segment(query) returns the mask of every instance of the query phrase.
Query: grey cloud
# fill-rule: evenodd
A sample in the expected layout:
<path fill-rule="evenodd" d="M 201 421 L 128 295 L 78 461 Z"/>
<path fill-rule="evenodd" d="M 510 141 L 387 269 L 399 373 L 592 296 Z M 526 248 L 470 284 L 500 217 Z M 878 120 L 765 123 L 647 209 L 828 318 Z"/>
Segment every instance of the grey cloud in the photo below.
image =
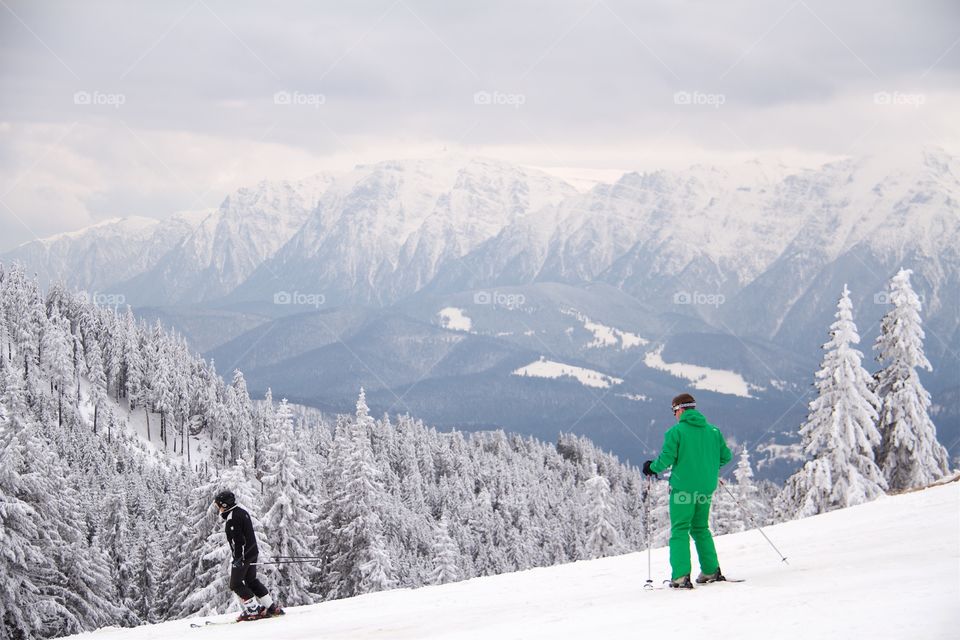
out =
<path fill-rule="evenodd" d="M 167 3 L 95 2 L 7 2 L 19 20 L 0 6 L 0 120 L 23 132 L 32 123 L 66 126 L 74 121 L 91 131 L 89 138 L 66 141 L 72 150 L 98 165 L 103 184 L 66 199 L 87 201 L 91 214 L 129 209 L 156 210 L 156 189 L 127 184 L 141 166 L 143 178 L 162 179 L 162 163 L 179 166 L 176 148 L 145 148 L 130 137 L 167 132 L 249 142 L 282 145 L 312 158 L 348 154 L 375 139 L 545 149 L 539 162 L 557 164 L 547 146 L 584 146 L 586 158 L 605 146 L 695 143 L 722 150 L 794 148 L 819 153 L 843 153 L 855 142 L 862 122 L 884 121 L 876 134 L 898 140 L 956 138 L 943 115 L 955 101 L 960 54 L 956 30 L 960 9 L 955 2 L 796 1 L 758 2 L 507 2 L 463 3 L 411 0 L 347 3 L 290 2 L 267 5 L 187 0 Z M 190 163 L 183 184 L 171 186 L 186 206 L 213 183 L 228 154 Z M 870 99 L 876 91 L 919 91 L 931 97 L 923 112 L 897 111 L 897 126 L 887 125 L 892 110 L 878 111 Z M 39 158 L 0 151 L 0 186 L 9 184 Z M 676 91 L 723 95 L 722 110 L 685 108 L 674 103 Z M 483 90 L 523 96 L 522 108 L 476 105 L 473 94 Z M 77 92 L 123 95 L 123 105 L 74 103 Z M 322 104 L 277 105 L 276 91 L 322 96 Z M 180 150 L 193 155 L 211 146 L 206 142 Z M 33 188 L 75 189 L 53 183 Z M 29 198 L 20 193 L 20 206 L 29 207 Z"/>

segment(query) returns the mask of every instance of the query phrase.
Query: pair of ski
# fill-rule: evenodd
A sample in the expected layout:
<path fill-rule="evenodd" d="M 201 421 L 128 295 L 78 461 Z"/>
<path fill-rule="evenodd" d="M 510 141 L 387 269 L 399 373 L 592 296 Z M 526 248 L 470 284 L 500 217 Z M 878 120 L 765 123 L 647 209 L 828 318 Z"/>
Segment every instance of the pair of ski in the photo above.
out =
<path fill-rule="evenodd" d="M 214 621 L 206 620 L 203 624 L 197 623 L 191 623 L 190 628 L 202 628 L 210 626 L 217 626 L 251 622 L 281 617 L 281 615 L 275 615 L 259 618 L 255 618 L 247 620 L 235 620 Z"/>
<path fill-rule="evenodd" d="M 653 584 L 652 580 L 647 580 L 643 587 L 645 591 L 662 590 L 674 590 L 679 591 L 692 590 L 694 589 L 674 589 L 670 587 L 671 580 L 664 580 L 661 585 L 658 586 Z M 746 579 L 736 579 L 724 578 L 726 579 L 699 584 L 696 587 L 703 587 L 711 584 L 732 583 L 741 583 L 746 581 Z"/>

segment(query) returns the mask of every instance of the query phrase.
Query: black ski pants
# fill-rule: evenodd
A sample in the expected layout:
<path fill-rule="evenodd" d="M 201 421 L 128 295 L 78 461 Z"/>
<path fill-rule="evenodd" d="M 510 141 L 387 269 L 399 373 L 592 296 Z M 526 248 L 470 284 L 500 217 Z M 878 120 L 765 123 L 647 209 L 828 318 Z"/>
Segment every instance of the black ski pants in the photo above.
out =
<path fill-rule="evenodd" d="M 229 587 L 239 597 L 245 601 L 255 596 L 259 598 L 267 595 L 268 590 L 256 576 L 257 568 L 254 564 L 245 563 L 237 567 L 231 568 Z"/>

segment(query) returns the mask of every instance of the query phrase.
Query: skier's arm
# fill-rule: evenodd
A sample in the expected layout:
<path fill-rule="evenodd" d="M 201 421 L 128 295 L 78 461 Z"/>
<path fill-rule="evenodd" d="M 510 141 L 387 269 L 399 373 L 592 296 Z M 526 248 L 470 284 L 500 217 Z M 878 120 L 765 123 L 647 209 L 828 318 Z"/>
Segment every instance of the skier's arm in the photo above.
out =
<path fill-rule="evenodd" d="M 244 542 L 241 556 L 245 562 L 247 558 L 246 556 L 250 549 L 256 546 L 256 541 L 252 523 L 252 518 L 246 513 L 243 523 L 242 532 L 243 530 Z"/>
<path fill-rule="evenodd" d="M 245 517 L 241 517 L 237 523 L 234 532 L 233 560 L 242 560 L 248 545 L 248 529 L 252 528 L 249 517 L 244 514 Z"/>
<path fill-rule="evenodd" d="M 679 436 L 675 429 L 670 429 L 665 433 L 664 444 L 661 452 L 657 459 L 652 462 L 650 466 L 651 470 L 658 474 L 675 464 L 677 460 L 679 445 Z"/>
<path fill-rule="evenodd" d="M 725 465 L 730 462 L 732 458 L 732 454 L 721 432 L 719 430 L 717 431 L 720 442 L 721 447 L 720 454 L 720 465 L 721 467 Z"/>

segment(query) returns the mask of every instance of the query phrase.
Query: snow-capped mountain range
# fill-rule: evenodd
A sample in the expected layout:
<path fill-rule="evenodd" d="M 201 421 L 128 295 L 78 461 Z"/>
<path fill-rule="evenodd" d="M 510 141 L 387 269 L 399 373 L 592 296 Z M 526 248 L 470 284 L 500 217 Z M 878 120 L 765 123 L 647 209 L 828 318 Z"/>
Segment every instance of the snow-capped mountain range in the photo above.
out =
<path fill-rule="evenodd" d="M 885 283 L 901 266 L 914 269 L 913 284 L 923 299 L 927 352 L 936 370 L 928 379 L 945 445 L 960 434 L 960 362 L 960 163 L 942 149 L 926 149 L 910 156 L 848 158 L 806 170 L 758 160 L 733 167 L 693 166 L 687 170 L 632 173 L 584 193 L 542 171 L 488 159 L 452 155 L 436 159 L 388 161 L 298 181 L 261 183 L 228 196 L 217 211 L 177 215 L 162 221 L 130 217 L 22 245 L 0 257 L 3 262 L 19 260 L 47 281 L 62 279 L 68 286 L 116 294 L 146 315 L 170 321 L 220 364 L 246 370 L 253 390 L 269 387 L 300 401 L 338 409 L 341 383 L 345 407 L 363 382 L 372 398 L 397 411 L 413 400 L 422 416 L 438 424 L 503 424 L 502 406 L 486 414 L 480 398 L 465 414 L 430 414 L 431 399 L 467 382 L 462 376 L 493 375 L 499 381 L 484 393 L 502 400 L 501 378 L 516 386 L 544 384 L 544 378 L 510 375 L 545 358 L 558 363 L 551 371 L 596 371 L 598 379 L 619 380 L 630 425 L 651 420 L 633 398 L 670 392 L 670 384 L 707 389 L 682 371 L 719 371 L 711 379 L 737 379 L 737 401 L 778 397 L 770 411 L 792 410 L 780 432 L 790 432 L 806 404 L 797 398 L 808 386 L 841 287 L 849 283 L 867 353 L 885 306 Z M 579 317 L 643 342 L 598 342 Z M 364 364 L 354 362 L 371 343 L 383 345 Z M 271 355 L 249 346 L 265 339 L 277 348 Z M 338 373 L 325 386 L 324 361 Z M 519 424 L 545 419 L 542 411 Z"/>
<path fill-rule="evenodd" d="M 754 161 L 732 169 L 697 165 L 684 172 L 629 173 L 613 184 L 602 184 L 583 194 L 546 173 L 492 160 L 454 157 L 437 160 L 392 161 L 358 167 L 342 176 L 320 175 L 294 182 L 264 182 L 229 195 L 217 211 L 178 215 L 164 221 L 136 217 L 110 220 L 81 230 L 30 242 L 4 254 L 4 260 L 21 260 L 47 278 L 65 278 L 68 286 L 127 288 L 139 304 L 162 305 L 216 300 L 229 294 L 232 300 L 258 300 L 280 286 L 308 285 L 348 302 L 390 303 L 422 289 L 448 292 L 494 285 L 519 285 L 536 281 L 607 282 L 649 302 L 684 285 L 728 297 L 763 284 L 765 274 L 792 264 L 799 287 L 810 284 L 806 274 L 857 250 L 924 261 L 934 291 L 929 304 L 933 314 L 945 305 L 937 275 L 954 275 L 941 258 L 955 257 L 960 227 L 958 159 L 938 149 L 890 165 L 889 159 L 874 157 L 839 161 L 815 169 L 795 170 Z M 786 286 L 780 304 L 796 299 L 797 292 Z M 783 317 L 763 331 L 777 332 Z"/>

